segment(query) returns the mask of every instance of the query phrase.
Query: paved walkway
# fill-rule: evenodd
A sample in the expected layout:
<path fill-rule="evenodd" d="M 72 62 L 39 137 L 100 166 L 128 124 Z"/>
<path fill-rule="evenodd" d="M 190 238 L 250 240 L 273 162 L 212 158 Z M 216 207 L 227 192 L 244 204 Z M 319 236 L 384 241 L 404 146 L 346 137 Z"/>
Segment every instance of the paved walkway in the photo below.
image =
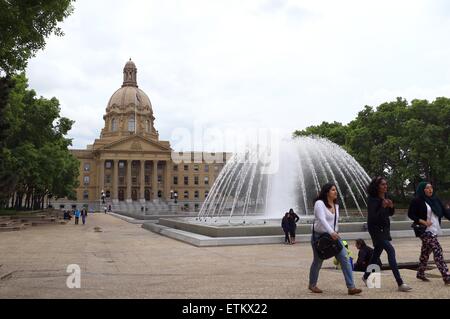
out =
<path fill-rule="evenodd" d="M 108 215 L 96 214 L 88 217 L 87 225 L 57 225 L 34 227 L 23 231 L 0 233 L 0 298 L 226 298 L 438 298 L 450 298 L 450 286 L 445 287 L 436 269 L 431 270 L 432 282 L 424 284 L 415 279 L 415 271 L 401 269 L 402 276 L 414 289 L 409 293 L 396 292 L 396 285 L 390 270 L 382 273 L 382 287 L 378 289 L 363 288 L 363 295 L 355 297 L 347 295 L 342 273 L 333 269 L 331 261 L 325 261 L 318 286 L 325 291 L 322 295 L 311 294 L 306 288 L 312 255 L 311 247 L 307 244 L 285 245 L 259 245 L 199 248 L 152 233 L 135 225 Z M 419 254 L 419 239 L 399 239 L 394 241 L 399 262 L 416 262 Z M 67 289 L 66 284 L 67 275 L 66 269 L 69 264 L 78 264 L 81 268 L 81 289 Z M 444 256 L 450 259 L 450 237 L 442 237 L 441 242 L 445 251 Z M 357 286 L 362 287 L 361 274 L 355 273 Z M 101 227 L 102 232 L 95 232 L 95 226 Z M 384 263 L 387 257 L 383 254 Z"/>

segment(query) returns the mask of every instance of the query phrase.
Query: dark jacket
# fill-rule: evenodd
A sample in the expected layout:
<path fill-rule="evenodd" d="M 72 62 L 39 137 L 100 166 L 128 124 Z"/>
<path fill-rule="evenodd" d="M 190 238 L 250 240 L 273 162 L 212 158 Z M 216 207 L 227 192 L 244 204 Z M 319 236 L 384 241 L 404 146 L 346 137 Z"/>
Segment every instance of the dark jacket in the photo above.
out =
<path fill-rule="evenodd" d="M 289 217 L 286 217 L 286 216 L 282 218 L 282 220 L 281 225 L 284 232 L 288 232 L 289 230 Z"/>
<path fill-rule="evenodd" d="M 368 230 L 374 245 L 381 241 L 387 240 L 390 241 L 392 240 L 390 233 L 390 221 L 389 217 L 394 215 L 395 209 L 393 208 L 383 208 L 382 203 L 382 199 L 378 197 L 368 197 L 368 217 L 367 222 Z"/>
<path fill-rule="evenodd" d="M 425 200 L 419 197 L 415 197 L 410 203 L 408 211 L 408 217 L 412 220 L 413 220 L 415 224 L 419 224 L 419 220 L 422 219 L 422 220 L 426 221 L 428 217 L 427 214 L 427 209 L 426 205 Z M 441 207 L 442 211 L 447 219 L 450 219 L 450 211 L 446 209 L 445 208 L 441 201 L 438 198 L 438 202 Z M 416 237 L 420 237 L 421 233 L 415 230 L 415 233 Z M 439 224 L 441 224 L 441 219 L 442 218 L 438 217 L 439 221 Z"/>
<path fill-rule="evenodd" d="M 370 262 L 371 259 L 373 254 L 373 250 L 372 248 L 368 246 L 364 246 L 359 250 L 358 254 L 358 258 L 354 266 L 354 270 L 357 271 L 365 271 Z M 381 267 L 382 265 L 381 261 L 379 258 L 374 262 L 377 264 Z"/>

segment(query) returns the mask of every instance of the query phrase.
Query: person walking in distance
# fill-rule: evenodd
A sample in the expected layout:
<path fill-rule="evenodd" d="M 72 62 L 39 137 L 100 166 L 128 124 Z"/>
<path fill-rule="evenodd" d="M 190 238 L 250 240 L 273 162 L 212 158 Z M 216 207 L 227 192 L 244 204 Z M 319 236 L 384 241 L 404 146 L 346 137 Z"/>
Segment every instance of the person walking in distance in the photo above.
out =
<path fill-rule="evenodd" d="M 391 243 L 392 239 L 390 233 L 390 216 L 394 215 L 395 211 L 393 201 L 387 197 L 387 192 L 388 186 L 385 178 L 379 176 L 374 178 L 373 178 L 368 187 L 368 216 L 367 222 L 368 230 L 374 246 L 374 251 L 370 260 L 369 265 L 376 264 L 383 250 L 385 250 L 388 256 L 388 261 L 398 286 L 398 290 L 404 292 L 410 291 L 412 289 L 403 282 L 398 267 L 395 254 L 395 250 Z M 367 286 L 367 280 L 371 273 L 366 271 L 362 279 Z"/>
<path fill-rule="evenodd" d="M 411 201 L 408 212 L 408 217 L 414 221 L 413 225 L 416 237 L 419 237 L 422 243 L 421 252 L 419 260 L 419 267 L 416 276 L 419 279 L 426 282 L 430 281 L 425 275 L 426 268 L 431 252 L 433 252 L 435 263 L 441 274 L 445 285 L 450 285 L 450 276 L 447 264 L 445 262 L 442 248 L 438 240 L 438 236 L 443 234 L 440 226 L 442 217 L 448 217 L 450 213 L 444 206 L 438 197 L 435 195 L 432 184 L 428 182 L 420 182 L 416 191 L 415 198 Z"/>
<path fill-rule="evenodd" d="M 75 211 L 75 223 L 77 226 L 79 222 L 80 212 L 77 208 Z"/>
<path fill-rule="evenodd" d="M 323 185 L 319 194 L 314 203 L 314 222 L 312 230 L 311 244 L 313 251 L 313 261 L 310 268 L 309 280 L 309 284 L 308 288 L 314 293 L 322 293 L 322 290 L 317 287 L 317 285 L 319 274 L 323 261 L 319 256 L 315 247 L 315 243 L 323 233 L 328 233 L 333 240 L 340 240 L 342 247 L 344 246 L 338 232 L 339 206 L 337 203 L 337 199 L 338 195 L 336 186 L 332 183 L 328 183 Z M 347 253 L 346 249 L 341 249 L 336 258 L 340 261 L 349 296 L 361 293 L 362 289 L 357 289 L 354 284 L 352 268 L 347 257 Z"/>
<path fill-rule="evenodd" d="M 289 213 L 285 213 L 285 215 L 282 219 L 281 225 L 283 230 L 285 234 L 285 244 L 291 244 L 291 241 L 289 229 Z"/>

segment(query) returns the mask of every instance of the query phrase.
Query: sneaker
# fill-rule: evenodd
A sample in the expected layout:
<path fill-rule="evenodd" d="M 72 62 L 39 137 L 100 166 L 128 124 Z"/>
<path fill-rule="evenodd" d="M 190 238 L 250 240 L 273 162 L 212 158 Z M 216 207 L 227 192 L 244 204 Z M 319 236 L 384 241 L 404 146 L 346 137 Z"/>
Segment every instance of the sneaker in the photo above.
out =
<path fill-rule="evenodd" d="M 407 292 L 411 290 L 412 290 L 412 288 L 406 284 L 403 284 L 399 286 L 398 289 L 399 291 L 403 292 Z"/>
<path fill-rule="evenodd" d="M 430 282 L 430 281 L 424 274 L 422 275 L 417 274 L 416 277 L 416 278 L 421 280 L 425 282 Z"/>
<path fill-rule="evenodd" d="M 354 295 L 358 294 L 362 292 L 362 290 L 357 288 L 349 288 L 348 290 L 348 294 L 350 295 Z"/>
<path fill-rule="evenodd" d="M 316 286 L 309 286 L 308 289 L 312 291 L 314 293 L 322 293 L 323 291 Z"/>

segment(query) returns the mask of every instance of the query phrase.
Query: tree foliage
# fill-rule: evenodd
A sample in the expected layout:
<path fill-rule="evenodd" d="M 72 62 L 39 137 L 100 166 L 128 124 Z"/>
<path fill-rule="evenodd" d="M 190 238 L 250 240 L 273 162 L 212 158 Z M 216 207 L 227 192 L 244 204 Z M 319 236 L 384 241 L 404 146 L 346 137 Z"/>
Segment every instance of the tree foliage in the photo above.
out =
<path fill-rule="evenodd" d="M 346 125 L 324 122 L 317 126 L 311 126 L 301 131 L 295 131 L 293 136 L 298 136 L 314 134 L 327 138 L 345 148 L 365 169 L 369 175 L 385 175 L 388 179 L 392 190 L 399 199 L 405 200 L 415 189 L 419 181 L 424 180 L 431 181 L 437 189 L 446 190 L 450 189 L 450 98 L 440 97 L 432 102 L 425 100 L 413 100 L 410 104 L 404 99 L 398 98 L 394 101 L 384 103 L 375 108 L 366 106 L 360 111 L 355 119 Z"/>
<path fill-rule="evenodd" d="M 28 60 L 36 54 L 36 52 L 44 48 L 46 43 L 46 38 L 53 34 L 60 36 L 64 35 L 62 31 L 58 26 L 58 23 L 71 14 L 73 10 L 72 4 L 73 0 L 0 0 L 0 67 L 6 74 L 11 75 L 16 71 L 25 69 Z"/>
<path fill-rule="evenodd" d="M 78 161 L 70 152 L 67 147 L 71 145 L 71 140 L 65 137 L 71 128 L 73 121 L 60 116 L 59 102 L 56 98 L 48 99 L 41 97 L 37 97 L 34 90 L 29 90 L 27 80 L 23 73 L 14 77 L 15 85 L 9 96 L 9 103 L 4 113 L 6 119 L 9 125 L 3 147 L 4 155 L 3 165 L 6 169 L 0 173 L 4 175 L 12 175 L 12 181 L 2 188 L 3 194 L 3 199 L 9 199 L 10 204 L 18 209 L 22 208 L 23 203 L 27 208 L 39 208 L 43 206 L 45 196 L 64 197 L 71 197 L 78 184 L 77 178 L 79 165 Z M 8 202 L 3 200 L 4 205 Z"/>

